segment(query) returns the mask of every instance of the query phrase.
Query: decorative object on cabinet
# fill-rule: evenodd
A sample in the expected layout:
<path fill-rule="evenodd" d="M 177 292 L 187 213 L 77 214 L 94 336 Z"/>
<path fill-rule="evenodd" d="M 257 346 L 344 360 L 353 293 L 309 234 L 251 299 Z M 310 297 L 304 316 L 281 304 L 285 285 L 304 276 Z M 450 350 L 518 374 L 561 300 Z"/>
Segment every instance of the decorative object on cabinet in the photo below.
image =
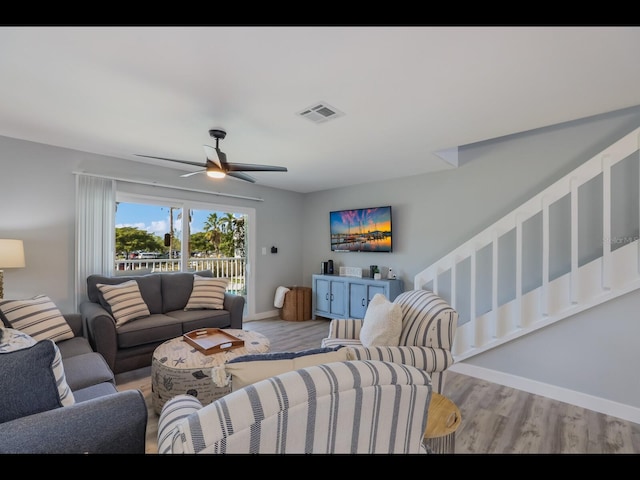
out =
<path fill-rule="evenodd" d="M 357 267 L 339 267 L 339 275 L 341 276 L 345 276 L 358 278 L 362 278 L 362 269 Z"/>

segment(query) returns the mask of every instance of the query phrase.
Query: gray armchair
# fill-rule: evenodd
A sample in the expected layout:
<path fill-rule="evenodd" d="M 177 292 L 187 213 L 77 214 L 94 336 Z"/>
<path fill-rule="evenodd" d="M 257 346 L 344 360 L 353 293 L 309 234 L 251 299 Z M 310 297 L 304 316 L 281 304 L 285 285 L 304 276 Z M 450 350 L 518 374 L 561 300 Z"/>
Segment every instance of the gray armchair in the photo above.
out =
<path fill-rule="evenodd" d="M 79 402 L 73 405 L 54 409 L 31 415 L 0 424 L 0 454 L 124 454 L 144 454 L 147 418 L 147 410 L 144 397 L 139 390 L 128 390 L 102 396 Z"/>

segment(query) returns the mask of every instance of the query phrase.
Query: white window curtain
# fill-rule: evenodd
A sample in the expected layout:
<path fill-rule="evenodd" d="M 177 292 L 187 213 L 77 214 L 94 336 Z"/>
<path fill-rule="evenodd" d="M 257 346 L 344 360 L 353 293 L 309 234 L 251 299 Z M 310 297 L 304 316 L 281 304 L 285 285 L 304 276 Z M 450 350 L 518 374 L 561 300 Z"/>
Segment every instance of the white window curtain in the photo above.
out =
<path fill-rule="evenodd" d="M 114 269 L 115 233 L 115 214 L 116 184 L 115 180 L 79 174 L 76 177 L 76 248 L 77 252 L 76 265 L 76 306 L 87 299 L 87 277 L 92 274 L 112 275 Z"/>

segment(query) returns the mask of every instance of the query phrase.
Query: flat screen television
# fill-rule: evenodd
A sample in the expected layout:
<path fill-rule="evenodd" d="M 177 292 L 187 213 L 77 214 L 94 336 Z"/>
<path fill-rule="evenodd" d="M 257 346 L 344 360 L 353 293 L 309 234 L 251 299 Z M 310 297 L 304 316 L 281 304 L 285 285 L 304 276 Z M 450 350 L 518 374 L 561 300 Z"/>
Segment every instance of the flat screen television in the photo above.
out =
<path fill-rule="evenodd" d="M 330 212 L 330 225 L 331 251 L 340 252 L 392 252 L 392 213 L 391 206 L 381 206 L 383 207 L 350 209 Z"/>

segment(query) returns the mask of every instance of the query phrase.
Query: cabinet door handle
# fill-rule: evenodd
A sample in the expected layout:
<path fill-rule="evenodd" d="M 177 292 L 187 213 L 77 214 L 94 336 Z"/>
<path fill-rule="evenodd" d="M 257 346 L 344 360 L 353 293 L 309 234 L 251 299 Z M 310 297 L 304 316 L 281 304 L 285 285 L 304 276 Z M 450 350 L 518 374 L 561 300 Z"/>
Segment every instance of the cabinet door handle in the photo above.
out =
<path fill-rule="evenodd" d="M 329 292 L 328 294 L 327 292 L 325 300 L 326 299 L 328 302 L 329 298 Z"/>
<path fill-rule="evenodd" d="M 364 308 L 365 304 L 365 298 L 362 298 L 361 306 L 363 306 Z"/>
<path fill-rule="evenodd" d="M 333 301 L 334 297 L 334 296 L 332 293 L 330 299 L 331 297 L 331 301 Z"/>

